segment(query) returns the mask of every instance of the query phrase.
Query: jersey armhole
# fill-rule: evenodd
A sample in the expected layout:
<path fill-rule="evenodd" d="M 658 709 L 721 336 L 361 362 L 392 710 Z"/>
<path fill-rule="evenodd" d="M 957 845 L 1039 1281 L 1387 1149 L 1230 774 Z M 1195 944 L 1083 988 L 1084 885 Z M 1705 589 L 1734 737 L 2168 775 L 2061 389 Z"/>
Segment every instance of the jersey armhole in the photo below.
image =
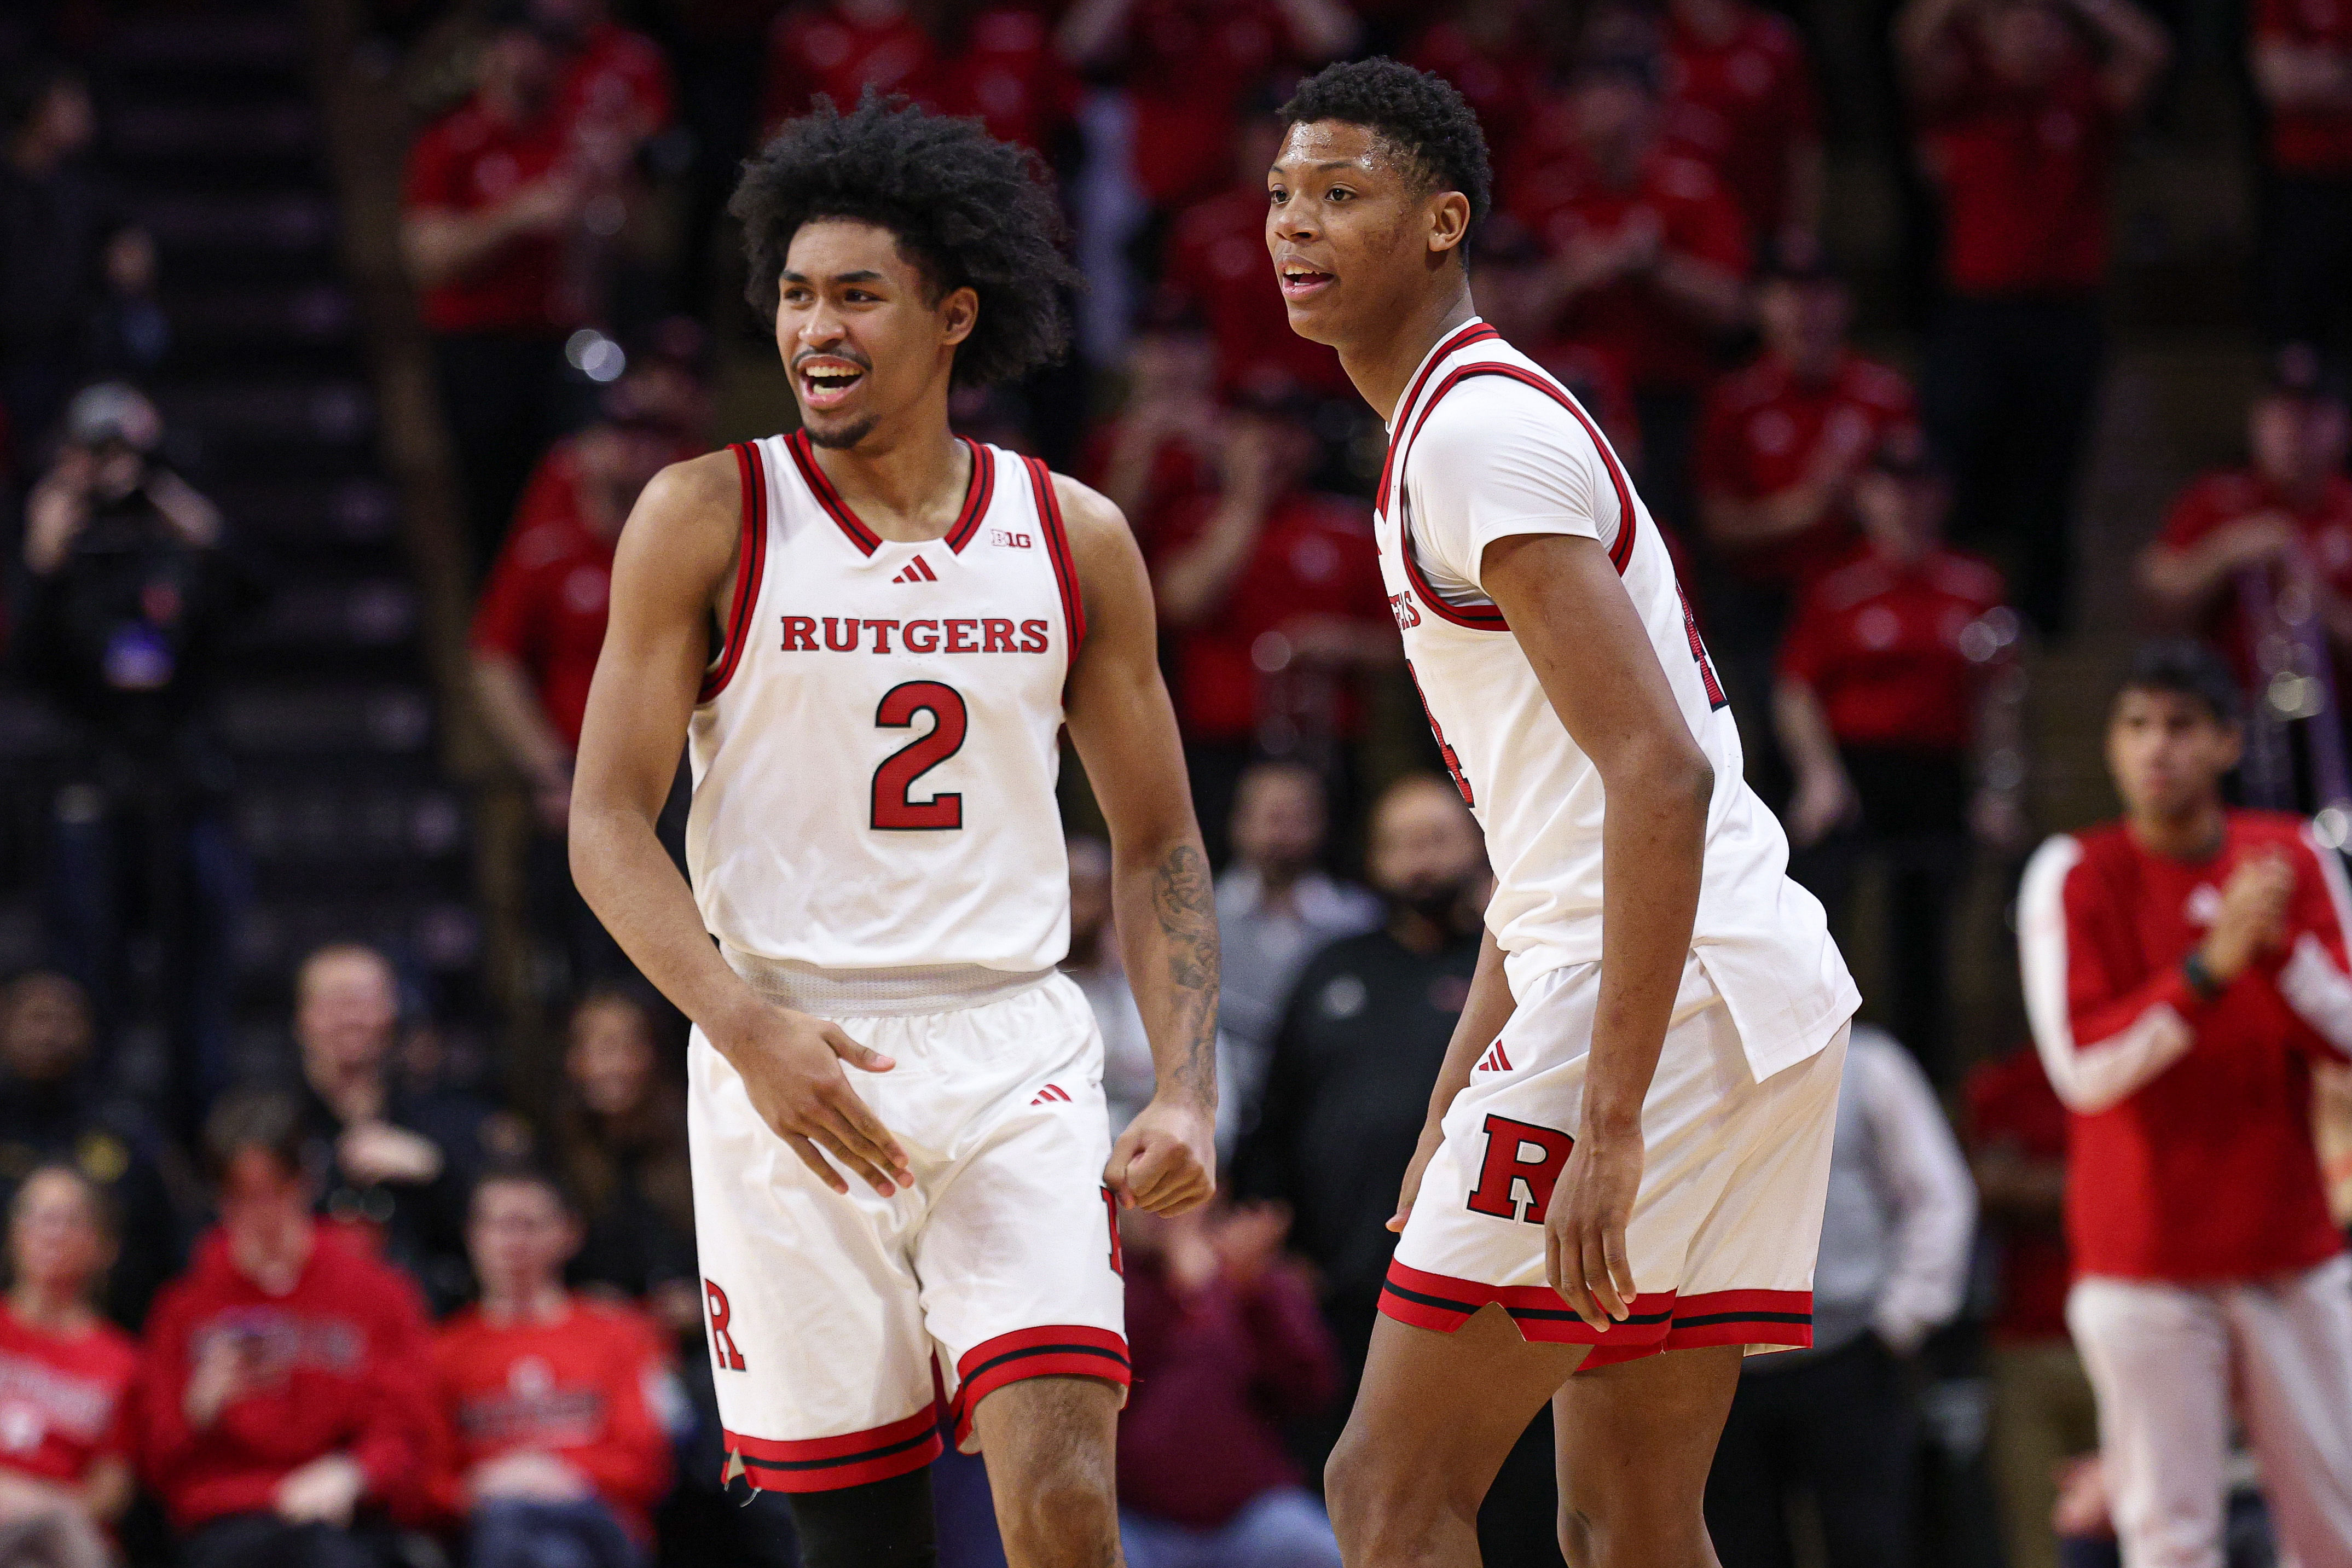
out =
<path fill-rule="evenodd" d="M 730 446 L 737 458 L 741 493 L 740 521 L 741 537 L 738 553 L 738 580 L 720 644 L 705 674 L 698 697 L 698 706 L 708 704 L 718 696 L 730 683 L 741 656 L 751 610 L 757 599 L 763 570 L 767 531 L 767 489 L 764 465 L 755 443 L 740 443 Z"/>
<path fill-rule="evenodd" d="M 1069 661 L 1074 666 L 1087 629 L 1081 589 L 1051 472 L 1043 460 L 1033 456 L 1023 458 L 1032 476 L 1041 526 L 1064 609 L 1069 637 Z"/>

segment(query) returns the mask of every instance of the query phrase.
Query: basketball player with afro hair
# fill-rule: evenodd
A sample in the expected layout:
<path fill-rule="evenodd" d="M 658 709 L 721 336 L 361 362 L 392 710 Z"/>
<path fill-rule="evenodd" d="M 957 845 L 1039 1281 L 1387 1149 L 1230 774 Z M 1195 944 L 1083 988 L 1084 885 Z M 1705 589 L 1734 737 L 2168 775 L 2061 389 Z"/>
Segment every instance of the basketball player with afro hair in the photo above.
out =
<path fill-rule="evenodd" d="M 1125 1207 L 1181 1214 L 1213 1191 L 1217 950 L 1211 883 L 1157 653 L 1150 588 L 1138 548 L 1116 507 L 1038 461 L 953 433 L 950 391 L 1016 380 L 1065 350 L 1069 267 L 1055 200 L 1034 157 L 961 121 L 871 96 L 845 113 L 821 99 L 749 162 L 730 209 L 742 225 L 751 306 L 769 319 L 798 406 L 799 428 L 672 465 L 647 486 L 618 541 L 608 631 L 586 712 L 571 818 L 571 863 L 582 892 L 640 969 L 693 1020 L 688 1110 L 699 1259 L 730 1480 L 788 1494 L 809 1568 L 919 1568 L 937 1560 L 928 1474 L 946 1424 L 961 1449 L 984 1452 L 1001 1534 L 1013 1568 L 1096 1568 L 1119 1560 L 1112 1441 L 1129 1376 L 1117 1216 Z M 1055 789 L 1065 726 L 1110 830 L 1118 936 L 1160 1076 L 1156 1097 L 1114 1141 L 1101 1090 L 1102 1043 L 1082 993 L 1057 970 L 1068 946 L 1068 865 Z M 654 831 L 683 745 L 694 768 L 685 877 Z"/>

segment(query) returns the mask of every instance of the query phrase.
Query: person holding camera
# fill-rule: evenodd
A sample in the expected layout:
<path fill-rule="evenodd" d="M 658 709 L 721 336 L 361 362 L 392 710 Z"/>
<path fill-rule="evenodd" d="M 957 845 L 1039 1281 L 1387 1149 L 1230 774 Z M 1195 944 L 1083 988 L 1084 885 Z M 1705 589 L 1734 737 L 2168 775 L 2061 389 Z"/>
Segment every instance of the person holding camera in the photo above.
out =
<path fill-rule="evenodd" d="M 59 705 L 75 735 L 55 797 L 48 871 L 53 960 L 88 989 L 106 1027 L 149 1007 L 171 1021 L 183 1115 L 191 1121 L 226 1080 L 227 980 L 242 870 L 226 819 L 226 762 L 212 736 L 207 704 L 229 630 L 259 599 L 256 578 L 232 556 L 220 510 L 160 460 L 163 423 L 152 402 L 130 385 L 109 382 L 85 389 L 69 402 L 57 458 L 28 496 L 23 549 L 25 591 L 17 648 L 26 674 Z M 154 936 L 164 960 L 157 995 L 134 998 L 124 949 L 134 922 Z"/>

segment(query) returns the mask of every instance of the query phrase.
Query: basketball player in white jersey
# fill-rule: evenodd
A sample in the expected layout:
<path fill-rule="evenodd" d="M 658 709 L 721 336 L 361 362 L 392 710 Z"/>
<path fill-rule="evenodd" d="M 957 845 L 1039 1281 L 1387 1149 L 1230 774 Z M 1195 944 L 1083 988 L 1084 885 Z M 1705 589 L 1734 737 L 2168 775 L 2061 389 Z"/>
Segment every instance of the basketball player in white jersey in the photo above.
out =
<path fill-rule="evenodd" d="M 1268 246 L 1294 330 L 1328 345 L 1391 431 L 1375 529 L 1391 605 L 1448 768 L 1485 828 L 1497 881 L 1484 951 L 1392 1227 L 1402 1230 L 1358 1402 L 1328 1473 L 1334 1520 L 1350 1565 L 1475 1563 L 1475 1508 L 1502 1458 L 1548 1400 L 1559 1428 L 1564 1554 L 1580 1568 L 1702 1568 L 1716 1562 L 1701 1515 L 1705 1481 L 1746 1352 L 1810 1343 L 1811 1298 L 1847 1021 L 1859 1000 L 1815 900 L 1786 878 L 1784 835 L 1743 781 L 1740 743 L 1657 529 L 1593 421 L 1558 383 L 1478 319 L 1472 300 L 1464 241 L 1487 204 L 1488 165 L 1476 119 L 1451 86 L 1386 59 L 1334 67 L 1301 86 L 1269 183 Z M 1591 236 L 1635 268 L 1633 236 Z"/>
<path fill-rule="evenodd" d="M 730 1479 L 791 1494 L 804 1563 L 835 1568 L 933 1561 L 928 1475 L 944 1402 L 959 1447 L 983 1450 L 1008 1555 L 1018 1568 L 1097 1568 L 1118 1561 L 1111 1443 L 1128 1377 L 1116 1210 L 1183 1211 L 1213 1188 L 1216 952 L 1212 895 L 1170 706 L 1156 666 L 1150 592 L 1138 549 L 1115 507 L 1041 464 L 950 434 L 949 389 L 1019 376 L 1062 347 L 1060 225 L 1034 159 L 978 128 L 869 98 L 847 116 L 821 102 L 749 164 L 731 209 L 743 223 L 754 307 L 772 314 L 803 426 L 668 468 L 646 491 L 619 541 L 609 628 L 589 703 L 572 810 L 572 862 L 580 888 L 640 968 L 694 1020 L 688 1106 L 698 1244 Z M 1068 945 L 1067 869 L 1054 789 L 1066 723 L 1109 826 L 1119 936 L 1159 1072 L 1158 1094 L 1112 1146 L 1102 1105 L 1102 1045 L 1079 989 L 1055 970 Z M 691 753 L 688 887 L 653 831 L 683 742 Z"/>

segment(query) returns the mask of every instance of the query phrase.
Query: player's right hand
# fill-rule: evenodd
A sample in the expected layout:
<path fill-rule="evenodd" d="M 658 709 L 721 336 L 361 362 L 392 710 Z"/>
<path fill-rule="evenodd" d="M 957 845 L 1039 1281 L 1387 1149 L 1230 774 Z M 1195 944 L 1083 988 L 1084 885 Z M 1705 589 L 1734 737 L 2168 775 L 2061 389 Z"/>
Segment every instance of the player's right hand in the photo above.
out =
<path fill-rule="evenodd" d="M 891 1071 L 894 1061 L 855 1041 L 833 1023 L 780 1008 L 761 1006 L 742 1034 L 729 1043 L 713 1039 L 741 1078 L 754 1109 L 814 1174 L 836 1193 L 846 1195 L 849 1186 L 824 1154 L 885 1197 L 913 1182 L 906 1155 L 898 1143 L 849 1084 L 843 1064 L 873 1073 Z"/>
<path fill-rule="evenodd" d="M 1425 1124 L 1402 1180 L 1397 1208 L 1385 1228 L 1391 1232 L 1402 1233 L 1417 1199 L 1419 1189 L 1428 1165 L 1444 1140 L 1442 1125 L 1434 1120 Z"/>

